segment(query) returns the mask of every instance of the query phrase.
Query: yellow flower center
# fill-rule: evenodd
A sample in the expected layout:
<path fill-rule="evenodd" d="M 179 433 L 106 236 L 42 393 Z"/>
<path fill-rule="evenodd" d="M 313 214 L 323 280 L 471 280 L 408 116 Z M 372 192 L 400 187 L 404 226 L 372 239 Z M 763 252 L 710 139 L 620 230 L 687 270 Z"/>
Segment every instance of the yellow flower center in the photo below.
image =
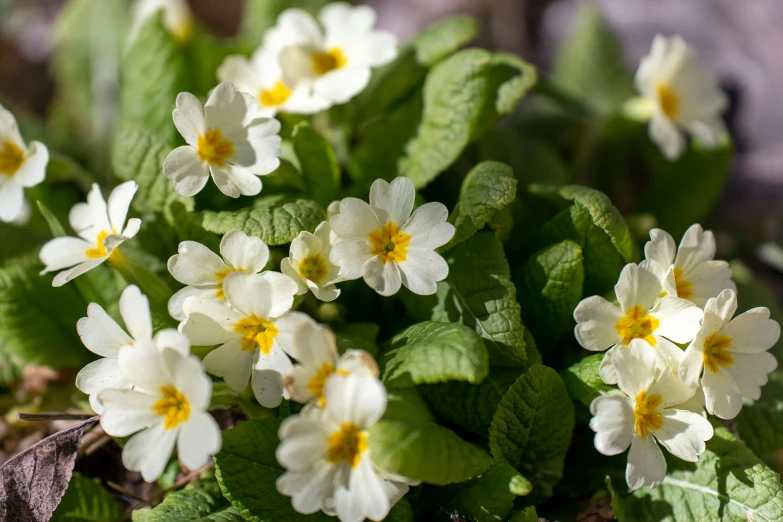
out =
<path fill-rule="evenodd" d="M 641 391 L 637 396 L 635 400 L 634 416 L 635 432 L 644 439 L 648 435 L 648 429 L 660 429 L 664 421 L 662 415 L 658 410 L 662 403 L 662 397 L 656 393 L 648 397 L 646 391 Z"/>
<path fill-rule="evenodd" d="M 259 101 L 263 106 L 272 107 L 281 105 L 291 96 L 292 92 L 282 81 L 278 80 L 271 90 L 262 90 L 259 96 Z"/>
<path fill-rule="evenodd" d="M 669 86 L 661 83 L 656 86 L 659 103 L 662 111 L 669 119 L 676 119 L 679 107 L 679 98 L 677 94 L 669 88 Z"/>
<path fill-rule="evenodd" d="M 108 253 L 105 246 L 103 244 L 104 240 L 111 234 L 107 231 L 101 231 L 98 235 L 96 239 L 96 247 L 89 249 L 85 251 L 86 256 L 92 259 L 107 257 Z"/>
<path fill-rule="evenodd" d="M 206 135 L 198 136 L 197 151 L 199 159 L 212 165 L 219 167 L 225 167 L 225 161 L 234 155 L 234 146 L 232 142 L 223 138 L 221 129 L 218 128 L 207 131 Z"/>
<path fill-rule="evenodd" d="M 9 177 L 13 176 L 17 172 L 24 162 L 25 158 L 24 151 L 16 144 L 10 141 L 4 141 L 2 149 L 0 149 L 0 173 Z"/>
<path fill-rule="evenodd" d="M 345 66 L 347 62 L 347 59 L 340 48 L 333 48 L 325 53 L 316 51 L 311 54 L 314 70 L 319 77 L 333 70 L 339 69 Z"/>
<path fill-rule="evenodd" d="M 310 380 L 307 385 L 308 390 L 317 398 L 320 406 L 325 408 L 325 399 L 323 395 L 324 386 L 326 381 L 331 375 L 335 373 L 335 369 L 333 365 L 329 363 L 324 363 Z M 349 372 L 342 370 L 337 370 L 337 375 L 348 376 Z"/>
<path fill-rule="evenodd" d="M 358 425 L 350 423 L 343 423 L 340 428 L 331 435 L 328 440 L 328 446 L 327 458 L 329 462 L 335 464 L 343 461 L 354 468 L 360 463 L 362 454 L 368 449 L 368 438 Z"/>
<path fill-rule="evenodd" d="M 677 293 L 678 297 L 685 299 L 690 299 L 694 294 L 692 286 L 690 282 L 683 278 L 684 270 L 680 268 L 674 268 L 674 274 L 675 280 Z"/>
<path fill-rule="evenodd" d="M 733 355 L 726 350 L 731 346 L 732 338 L 720 335 L 718 332 L 715 332 L 704 341 L 703 361 L 706 368 L 713 373 L 718 373 L 720 366 L 727 367 L 733 365 Z"/>
<path fill-rule="evenodd" d="M 178 390 L 173 386 L 162 386 L 160 390 L 163 396 L 155 402 L 152 408 L 156 414 L 165 416 L 164 427 L 167 430 L 175 428 L 179 424 L 188 420 L 191 410 L 189 403 L 185 395 Z"/>
<path fill-rule="evenodd" d="M 405 261 L 407 257 L 407 250 L 411 239 L 409 234 L 400 231 L 396 224 L 390 221 L 380 229 L 371 232 L 368 236 L 371 243 L 371 255 L 380 257 L 384 263 L 391 261 L 400 262 Z"/>
<path fill-rule="evenodd" d="M 257 346 L 265 355 L 269 354 L 272 348 L 274 340 L 279 332 L 274 322 L 263 319 L 255 315 L 252 315 L 237 322 L 234 327 L 234 331 L 242 335 L 242 350 L 249 352 L 254 352 Z"/>
<path fill-rule="evenodd" d="M 624 344 L 628 346 L 632 340 L 637 338 L 644 339 L 650 346 L 655 347 L 658 342 L 652 334 L 659 326 L 659 320 L 652 316 L 647 314 L 646 310 L 640 306 L 636 305 L 626 313 L 626 315 L 620 318 L 616 324 L 615 327 Z"/>
<path fill-rule="evenodd" d="M 319 285 L 326 276 L 328 272 L 328 267 L 326 262 L 320 254 L 314 254 L 303 259 L 299 262 L 298 269 L 300 277 L 307 279 Z"/>

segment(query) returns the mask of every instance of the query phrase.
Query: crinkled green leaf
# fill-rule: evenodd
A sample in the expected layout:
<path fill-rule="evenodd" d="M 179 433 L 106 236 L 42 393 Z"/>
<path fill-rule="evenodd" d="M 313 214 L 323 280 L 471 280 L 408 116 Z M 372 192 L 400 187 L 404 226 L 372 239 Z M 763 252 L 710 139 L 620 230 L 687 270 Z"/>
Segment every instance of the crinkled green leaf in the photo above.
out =
<path fill-rule="evenodd" d="M 331 146 L 323 136 L 306 123 L 301 123 L 295 128 L 293 134 L 293 146 L 299 162 L 307 191 L 315 201 L 325 208 L 333 201 L 338 198 L 340 186 L 340 169 Z"/>
<path fill-rule="evenodd" d="M 373 460 L 381 469 L 427 483 L 439 485 L 462 482 L 482 473 L 491 465 L 491 458 L 481 449 L 467 442 L 450 430 L 435 423 L 426 406 L 418 396 L 414 388 L 390 390 L 387 409 L 383 419 L 370 428 L 369 444 Z"/>
<path fill-rule="evenodd" d="M 525 351 L 525 327 L 520 316 L 520 307 L 516 299 L 516 290 L 510 279 L 509 268 L 500 241 L 492 233 L 480 232 L 446 253 L 446 257 L 450 267 L 449 275 L 446 281 L 439 284 L 437 297 L 439 302 L 433 313 L 433 320 L 459 322 L 474 329 L 483 338 L 493 365 L 523 367 L 527 359 Z"/>
<path fill-rule="evenodd" d="M 501 462 L 507 462 L 534 484 L 533 496 L 538 500 L 551 496 L 553 487 L 562 477 L 565 457 L 570 441 L 575 422 L 573 405 L 562 380 L 555 370 L 541 365 L 534 365 L 511 386 L 501 400 L 489 431 L 489 444 L 494 458 Z"/>
<path fill-rule="evenodd" d="M 453 247 L 471 236 L 484 227 L 493 217 L 516 197 L 516 187 L 517 183 L 512 170 L 509 166 L 502 163 L 491 161 L 486 161 L 477 165 L 468 173 L 461 186 L 459 201 L 450 215 L 449 220 L 456 228 L 455 234 L 446 248 Z"/>
<path fill-rule="evenodd" d="M 256 200 L 254 206 L 235 211 L 203 211 L 202 216 L 202 225 L 205 230 L 220 234 L 224 234 L 233 229 L 239 229 L 250 235 L 259 237 L 269 245 L 279 245 L 289 243 L 302 231 L 312 232 L 326 217 L 325 211 L 314 201 L 300 199 L 293 201 L 277 195 Z"/>
<path fill-rule="evenodd" d="M 275 458 L 275 453 L 278 443 L 278 431 L 280 420 L 271 416 L 260 420 L 251 420 L 238 424 L 235 428 L 223 432 L 223 449 L 214 457 L 216 465 L 216 476 L 223 494 L 247 521 L 251 522 L 272 521 L 278 522 L 329 521 L 333 519 L 321 513 L 314 515 L 302 515 L 294 511 L 290 499 L 277 492 L 275 482 L 284 471 Z"/>
<path fill-rule="evenodd" d="M 122 517 L 123 510 L 113 494 L 103 487 L 100 480 L 86 477 L 79 473 L 74 472 L 62 499 L 52 515 L 51 522 L 115 522 Z"/>
<path fill-rule="evenodd" d="M 188 203 L 192 202 L 184 201 L 177 199 L 170 200 L 164 213 L 167 223 L 173 228 L 179 242 L 186 241 L 186 240 L 199 242 L 214 252 L 219 252 L 220 237 L 216 234 L 208 231 L 204 229 L 199 218 L 198 214 L 193 212 L 193 208 Z"/>
<path fill-rule="evenodd" d="M 489 428 L 501 399 L 509 387 L 520 376 L 520 369 L 498 367 L 491 369 L 489 375 L 478 384 L 472 384 L 465 382 L 452 382 L 418 387 L 422 395 L 437 415 L 463 428 L 486 437 L 488 436 Z"/>
<path fill-rule="evenodd" d="M 425 322 L 411 326 L 391 339 L 391 349 L 384 354 L 381 363 L 383 369 L 382 378 L 387 387 L 405 387 L 420 384 L 453 381 L 480 382 L 487 374 L 489 367 L 488 354 L 481 337 L 472 329 L 460 324 L 436 322 Z"/>
<path fill-rule="evenodd" d="M 718 428 L 695 466 L 688 466 L 684 469 L 670 470 L 658 488 L 643 488 L 629 494 L 613 491 L 612 504 L 616 518 L 621 522 L 665 522 L 738 521 L 771 522 L 783 519 L 783 488 L 780 483 L 780 476 L 761 461 L 741 442 L 733 438 L 725 428 Z"/>
<path fill-rule="evenodd" d="M 251 50 L 262 43 L 265 32 L 275 24 L 280 13 L 289 8 L 296 8 L 303 9 L 316 16 L 321 8 L 329 2 L 329 0 L 252 0 L 244 3 L 245 9 L 243 14 L 239 38 Z"/>
<path fill-rule="evenodd" d="M 418 63 L 427 66 L 431 66 L 471 41 L 477 36 L 479 29 L 479 23 L 474 17 L 463 15 L 458 15 L 441 20 L 426 29 L 414 39 L 413 45 Z"/>
<path fill-rule="evenodd" d="M 447 504 L 449 512 L 470 517 L 477 522 L 495 522 L 504 520 L 511 511 L 516 497 L 530 494 L 532 484 L 510 465 L 496 462 L 483 474 L 467 483 L 464 488 Z"/>
<path fill-rule="evenodd" d="M 245 522 L 239 512 L 221 493 L 219 485 L 213 480 L 200 480 L 168 495 L 161 504 L 152 509 L 137 510 L 133 512 L 132 522 Z"/>
<path fill-rule="evenodd" d="M 573 400 L 577 400 L 589 406 L 593 399 L 602 393 L 608 391 L 612 388 L 606 385 L 601 378 L 599 372 L 599 368 L 605 354 L 593 354 L 585 357 L 560 373 L 570 396 Z"/>
<path fill-rule="evenodd" d="M 467 49 L 459 52 L 437 64 L 428 74 L 423 90 L 424 102 L 422 117 L 416 136 L 406 146 L 406 156 L 399 161 L 400 172 L 411 179 L 418 188 L 425 186 L 453 163 L 468 144 L 492 126 L 499 116 L 511 111 L 535 82 L 535 70 L 520 59 L 505 55 L 494 55 L 481 49 Z"/>
<path fill-rule="evenodd" d="M 547 247 L 531 256 L 515 279 L 523 318 L 540 344 L 553 345 L 573 322 L 573 311 L 582 298 L 584 279 L 583 254 L 580 245 L 570 240 L 566 240 Z"/>

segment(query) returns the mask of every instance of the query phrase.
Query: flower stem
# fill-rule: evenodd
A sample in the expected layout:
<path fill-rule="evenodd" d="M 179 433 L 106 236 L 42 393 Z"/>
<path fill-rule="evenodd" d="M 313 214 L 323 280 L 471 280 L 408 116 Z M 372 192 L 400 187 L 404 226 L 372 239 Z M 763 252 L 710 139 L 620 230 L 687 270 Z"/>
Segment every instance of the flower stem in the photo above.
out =
<path fill-rule="evenodd" d="M 149 299 L 153 307 L 161 306 L 165 306 L 172 295 L 172 292 L 166 283 L 158 276 L 146 268 L 128 258 L 117 247 L 112 251 L 107 264 L 119 272 L 129 284 L 136 284 L 140 289 Z"/>

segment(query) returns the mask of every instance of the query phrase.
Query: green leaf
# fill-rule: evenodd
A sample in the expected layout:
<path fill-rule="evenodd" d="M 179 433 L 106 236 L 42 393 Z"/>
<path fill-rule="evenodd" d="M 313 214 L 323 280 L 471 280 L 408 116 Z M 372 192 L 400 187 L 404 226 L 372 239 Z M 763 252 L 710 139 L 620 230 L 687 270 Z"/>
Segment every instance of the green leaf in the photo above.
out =
<path fill-rule="evenodd" d="M 510 386 L 520 375 L 520 369 L 498 367 L 491 369 L 488 376 L 476 385 L 464 382 L 452 382 L 423 386 L 418 388 L 427 402 L 438 416 L 447 420 L 465 429 L 488 438 L 489 427 L 502 397 Z"/>
<path fill-rule="evenodd" d="M 500 520 L 504 520 L 511 511 L 516 497 L 526 495 L 530 493 L 532 486 L 529 481 L 522 476 L 511 465 L 496 462 L 482 475 L 472 480 L 448 503 L 448 511 L 469 517 L 477 522 L 496 522 Z"/>
<path fill-rule="evenodd" d="M 241 522 L 245 520 L 221 493 L 220 486 L 213 480 L 200 480 L 168 495 L 161 504 L 152 509 L 137 510 L 133 512 L 132 522 Z"/>
<path fill-rule="evenodd" d="M 347 349 L 360 349 L 366 351 L 377 358 L 379 350 L 378 349 L 377 339 L 380 329 L 379 325 L 375 323 L 350 323 L 339 330 L 335 332 L 337 339 L 337 347 L 340 354 L 344 353 Z"/>
<path fill-rule="evenodd" d="M 424 98 L 423 114 L 416 136 L 406 145 L 406 157 L 400 160 L 399 167 L 401 174 L 409 177 L 417 188 L 425 186 L 453 163 L 469 143 L 480 136 L 496 122 L 499 116 L 511 111 L 535 82 L 535 70 L 520 59 L 506 55 L 494 55 L 484 50 L 468 49 L 459 52 L 441 62 L 430 71 L 425 82 L 423 94 Z"/>
<path fill-rule="evenodd" d="M 63 498 L 51 517 L 50 522 L 115 522 L 123 516 L 123 510 L 116 500 L 114 495 L 104 488 L 99 479 L 88 478 L 74 471 Z"/>
<path fill-rule="evenodd" d="M 187 75 L 185 56 L 182 48 L 163 25 L 163 12 L 152 17 L 143 25 L 135 39 L 125 52 L 121 64 L 120 116 L 123 123 L 133 122 L 142 125 L 166 140 L 173 140 L 178 134 L 172 120 L 172 112 L 175 107 L 177 94 L 185 90 L 184 85 Z"/>
<path fill-rule="evenodd" d="M 597 190 L 577 185 L 570 185 L 558 188 L 533 185 L 531 189 L 534 193 L 545 194 L 573 204 L 559 213 L 542 228 L 541 234 L 547 245 L 567 239 L 574 241 L 581 246 L 584 260 L 585 284 L 584 295 L 602 294 L 612 290 L 624 265 L 633 259 L 633 246 L 629 229 L 618 209 L 612 205 L 608 197 Z"/>
<path fill-rule="evenodd" d="M 501 462 L 507 462 L 534 484 L 533 496 L 539 500 L 552 496 L 552 487 L 562 478 L 565 457 L 570 441 L 575 422 L 573 405 L 562 380 L 554 369 L 535 364 L 512 385 L 501 400 L 489 431 L 489 443 L 494 458 Z"/>
<path fill-rule="evenodd" d="M 500 241 L 491 233 L 481 231 L 448 252 L 446 256 L 450 269 L 447 280 L 439 284 L 438 295 L 439 303 L 433 314 L 433 320 L 459 322 L 475 330 L 483 338 L 493 365 L 522 367 L 526 364 L 525 341 L 525 328 L 520 316 L 520 307 L 516 299 L 516 290 L 510 279 L 509 268 Z"/>
<path fill-rule="evenodd" d="M 226 409 L 231 408 L 238 398 L 240 396 L 235 392 L 224 382 L 215 382 L 213 385 L 212 396 L 209 408 L 210 410 L 215 409 Z"/>
<path fill-rule="evenodd" d="M 451 214 L 448 220 L 454 225 L 456 230 L 454 236 L 446 248 L 451 248 L 468 238 L 483 228 L 498 212 L 515 199 L 517 182 L 510 167 L 502 163 L 490 161 L 486 161 L 475 166 L 468 174 L 462 183 L 459 200 Z"/>
<path fill-rule="evenodd" d="M 585 357 L 561 372 L 561 376 L 566 386 L 569 395 L 573 400 L 577 400 L 588 406 L 589 406 L 593 399 L 598 396 L 603 392 L 609 391 L 612 387 L 606 385 L 601 378 L 599 372 L 599 368 L 605 354 L 593 354 Z"/>
<path fill-rule="evenodd" d="M 508 520 L 508 522 L 537 522 L 540 520 L 537 514 L 534 506 L 530 506 L 520 511 L 513 511 L 511 515 Z"/>
<path fill-rule="evenodd" d="M 658 226 L 676 237 L 680 237 L 692 223 L 704 222 L 717 203 L 723 191 L 734 157 L 733 146 L 729 137 L 725 136 L 718 147 L 714 150 L 708 149 L 694 140 L 681 158 L 674 162 L 667 161 L 651 143 L 647 149 L 646 159 L 652 171 L 652 181 L 644 192 L 637 211 L 654 213 L 658 219 Z"/>
<path fill-rule="evenodd" d="M 491 458 L 484 451 L 462 439 L 450 430 L 435 423 L 426 406 L 418 396 L 413 388 L 390 390 L 387 409 L 383 419 L 370 428 L 369 446 L 372 452 L 373 460 L 381 469 L 413 479 L 428 483 L 439 485 L 462 482 L 482 473 L 491 465 Z"/>
<path fill-rule="evenodd" d="M 340 185 L 340 169 L 332 149 L 327 140 L 319 133 L 306 123 L 301 123 L 294 128 L 293 135 L 293 146 L 300 165 L 305 184 L 311 197 L 324 208 L 338 198 Z"/>
<path fill-rule="evenodd" d="M 555 56 L 551 78 L 553 82 L 569 94 L 585 103 L 598 113 L 606 114 L 616 110 L 629 98 L 636 94 L 631 76 L 626 67 L 620 41 L 604 20 L 598 7 L 590 3 L 582 3 L 576 11 L 575 24 L 570 33 L 563 41 Z"/>
<path fill-rule="evenodd" d="M 755 522 L 769 522 L 783 520 L 783 491 L 778 474 L 763 463 L 741 442 L 733 438 L 725 428 L 718 428 L 695 466 L 687 466 L 683 469 L 670 470 L 660 486 L 654 489 L 644 488 L 629 494 L 613 491 L 612 505 L 616 518 L 621 522 L 655 522 L 726 521 L 751 520 Z"/>
<path fill-rule="evenodd" d="M 524 266 L 515 280 L 519 295 L 523 320 L 528 324 L 539 344 L 553 345 L 573 322 L 573 311 L 582 298 L 584 279 L 583 255 L 580 245 L 570 240 L 566 240 L 547 247 L 533 255 Z"/>
<path fill-rule="evenodd" d="M 382 378 L 387 387 L 407 387 L 419 384 L 452 381 L 464 381 L 476 384 L 486 377 L 489 367 L 488 354 L 482 340 L 473 329 L 460 324 L 433 322 L 425 322 L 411 326 L 391 339 L 391 349 L 384 354 L 381 363 L 383 369 Z"/>
<path fill-rule="evenodd" d="M 118 132 L 112 152 L 112 165 L 115 175 L 123 181 L 134 180 L 140 187 L 132 201 L 133 209 L 142 214 L 162 212 L 170 202 L 178 201 L 192 209 L 192 199 L 180 196 L 175 192 L 174 183 L 163 175 L 163 164 L 171 149 L 170 145 L 159 135 L 140 125 L 130 124 L 125 126 Z"/>
<path fill-rule="evenodd" d="M 480 158 L 484 160 L 494 160 L 506 163 L 512 167 L 515 177 L 522 186 L 526 186 L 532 183 L 543 183 L 553 185 L 564 185 L 568 183 L 569 177 L 568 168 L 561 157 L 553 146 L 543 141 L 532 141 L 510 125 L 505 125 L 501 123 L 487 133 L 480 143 Z"/>
<path fill-rule="evenodd" d="M 432 25 L 416 37 L 413 42 L 417 62 L 422 65 L 429 66 L 433 65 L 466 44 L 475 39 L 479 30 L 479 23 L 473 16 L 459 15 L 444 19 Z"/>
<path fill-rule="evenodd" d="M 216 234 L 206 231 L 203 227 L 197 213 L 193 212 L 192 205 L 188 205 L 193 201 L 184 201 L 177 198 L 169 200 L 167 207 L 164 211 L 164 215 L 169 225 L 173 228 L 179 242 L 188 240 L 199 242 L 214 252 L 219 252 L 220 237 Z"/>
<path fill-rule="evenodd" d="M 406 497 L 403 497 L 392 507 L 388 515 L 384 520 L 387 522 L 415 522 L 414 513 L 410 503 Z"/>
<path fill-rule="evenodd" d="M 769 382 L 763 387 L 761 396 L 759 400 L 745 399 L 743 407 L 735 420 L 739 437 L 755 454 L 763 456 L 783 448 L 783 373 L 776 371 L 769 374 Z"/>
<path fill-rule="evenodd" d="M 239 229 L 250 235 L 259 237 L 270 246 L 289 243 L 302 231 L 312 232 L 326 217 L 325 211 L 314 201 L 300 199 L 292 201 L 280 196 L 272 196 L 264 198 L 257 199 L 254 206 L 235 211 L 203 211 L 202 216 L 202 225 L 205 230 L 220 234 L 224 234 L 233 229 Z"/>
<path fill-rule="evenodd" d="M 275 458 L 280 420 L 271 416 L 260 420 L 251 420 L 238 424 L 235 428 L 223 432 L 223 449 L 214 457 L 216 465 L 216 476 L 223 494 L 247 521 L 251 522 L 272 521 L 278 522 L 323 521 L 334 520 L 321 513 L 307 516 L 296 513 L 291 505 L 291 499 L 278 493 L 275 484 L 276 480 L 284 471 Z"/>
<path fill-rule="evenodd" d="M 265 32 L 275 24 L 280 13 L 289 8 L 299 8 L 308 11 L 311 15 L 316 16 L 318 12 L 329 0 L 252 0 L 245 3 L 245 10 L 243 14 L 239 38 L 251 50 L 262 43 Z"/>

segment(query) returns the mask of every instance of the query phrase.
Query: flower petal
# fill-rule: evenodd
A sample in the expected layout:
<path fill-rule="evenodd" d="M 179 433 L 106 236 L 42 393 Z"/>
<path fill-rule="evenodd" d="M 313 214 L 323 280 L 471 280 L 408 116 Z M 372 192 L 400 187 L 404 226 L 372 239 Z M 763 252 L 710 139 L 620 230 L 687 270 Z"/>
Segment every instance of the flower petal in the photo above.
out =
<path fill-rule="evenodd" d="M 658 329 L 654 331 L 655 336 L 663 336 L 677 343 L 683 344 L 691 341 L 699 330 L 700 322 L 703 317 L 703 311 L 689 301 L 669 296 L 665 296 L 650 310 L 650 314 L 660 321 Z"/>
<path fill-rule="evenodd" d="M 181 146 L 174 149 L 166 158 L 163 165 L 163 175 L 174 181 L 176 193 L 188 197 L 193 196 L 201 191 L 206 184 L 209 178 L 209 169 L 208 165 L 199 159 L 196 149 L 190 146 Z"/>
<path fill-rule="evenodd" d="M 339 424 L 346 422 L 352 423 L 362 428 L 370 427 L 381 418 L 386 408 L 387 394 L 385 389 L 378 379 L 367 375 L 355 374 L 339 379 L 328 379 L 323 390 L 327 406 L 327 412 L 330 418 Z"/>
<path fill-rule="evenodd" d="M 623 312 L 626 313 L 635 306 L 639 306 L 646 310 L 652 308 L 662 289 L 662 284 L 656 274 L 649 270 L 641 266 L 634 264 L 627 264 L 622 270 L 617 284 L 615 287 L 615 292 Z"/>
<path fill-rule="evenodd" d="M 153 332 L 149 301 L 147 297 L 141 293 L 138 287 L 134 285 L 129 285 L 123 292 L 120 298 L 119 306 L 121 315 L 130 334 L 135 340 L 150 339 Z"/>
<path fill-rule="evenodd" d="M 651 431 L 660 444 L 664 446 L 668 451 L 677 457 L 688 462 L 696 462 L 698 458 L 706 449 L 705 441 L 711 439 L 714 433 L 713 428 L 709 421 L 697 413 L 676 409 L 666 409 L 662 411 L 663 421 L 661 427 Z"/>
<path fill-rule="evenodd" d="M 577 323 L 575 330 L 576 339 L 582 347 L 592 351 L 603 351 L 619 342 L 620 338 L 616 326 L 619 320 L 623 315 L 619 308 L 600 296 L 591 296 L 581 301 L 574 311 L 574 318 Z"/>
<path fill-rule="evenodd" d="M 40 260 L 46 266 L 41 274 L 60 270 L 89 260 L 90 258 L 86 255 L 86 251 L 94 247 L 95 245 L 78 238 L 70 237 L 65 237 L 55 238 L 47 242 L 42 248 L 39 254 Z"/>
<path fill-rule="evenodd" d="M 649 435 L 643 438 L 637 435 L 633 437 L 630 451 L 628 455 L 628 461 L 626 469 L 626 481 L 629 488 L 633 490 L 639 489 L 643 484 L 651 488 L 656 487 L 662 482 L 666 474 L 667 467 L 665 459 L 654 437 Z"/>
<path fill-rule="evenodd" d="M 135 181 L 127 181 L 117 186 L 110 194 L 107 205 L 111 230 L 121 233 L 123 230 L 131 202 L 138 188 L 138 186 Z"/>
<path fill-rule="evenodd" d="M 683 153 L 685 146 L 685 139 L 682 133 L 677 127 L 675 123 L 666 117 L 660 114 L 656 114 L 650 121 L 648 131 L 650 138 L 660 149 L 665 158 L 671 161 L 678 159 Z"/>
<path fill-rule="evenodd" d="M 210 352 L 204 357 L 203 364 L 206 371 L 216 376 L 223 378 L 228 386 L 235 392 L 240 393 L 244 391 L 252 374 L 254 353 L 242 350 L 241 339 L 236 339 L 221 346 Z"/>
<path fill-rule="evenodd" d="M 371 520 L 384 520 L 390 509 L 389 499 L 383 487 L 383 481 L 376 472 L 369 458 L 364 457 L 351 472 L 347 486 L 341 483 L 337 485 L 334 497 L 335 510 L 339 519 L 345 521 L 359 521 L 367 518 Z"/>
<path fill-rule="evenodd" d="M 179 245 L 177 254 L 169 258 L 167 265 L 168 270 L 177 281 L 184 284 L 196 287 L 221 284 L 219 273 L 225 274 L 230 269 L 219 256 L 200 243 L 193 241 L 183 241 Z"/>
<path fill-rule="evenodd" d="M 202 468 L 210 461 L 210 457 L 220 451 L 222 444 L 221 430 L 214 418 L 209 413 L 199 412 L 196 414 L 192 414 L 188 421 L 181 426 L 177 443 L 177 449 L 178 457 L 189 470 L 196 470 Z"/>
<path fill-rule="evenodd" d="M 363 277 L 366 283 L 380 295 L 385 296 L 390 296 L 396 294 L 399 290 L 401 286 L 401 275 L 398 265 L 394 262 L 388 262 L 384 263 L 379 257 L 372 257 L 366 261 L 362 267 Z"/>
<path fill-rule="evenodd" d="M 213 179 L 221 192 L 226 195 L 233 198 L 237 198 L 241 195 L 250 196 L 254 196 L 260 193 L 262 188 L 262 183 L 258 176 L 254 174 L 249 170 L 243 167 L 235 166 L 227 163 L 223 166 L 218 166 L 212 165 L 210 169 Z"/>
<path fill-rule="evenodd" d="M 412 181 L 405 177 L 397 177 L 390 183 L 382 179 L 378 179 L 372 184 L 369 197 L 370 205 L 381 223 L 393 222 L 400 228 L 408 222 L 412 212 L 416 192 Z"/>
<path fill-rule="evenodd" d="M 14 181 L 22 187 L 29 188 L 37 185 L 44 181 L 46 174 L 47 165 L 49 161 L 49 153 L 47 148 L 43 143 L 36 141 L 32 141 L 29 145 L 24 163 L 21 166 L 14 174 Z"/>
<path fill-rule="evenodd" d="M 437 289 L 437 282 L 444 280 L 448 275 L 449 267 L 445 260 L 437 253 L 431 250 L 408 249 L 406 259 L 398 264 L 399 269 L 401 273 L 401 283 L 415 294 L 422 295 L 431 295 L 435 293 Z"/>
<path fill-rule="evenodd" d="M 258 273 L 265 267 L 269 260 L 269 248 L 260 238 L 253 236 L 249 236 L 241 230 L 232 230 L 223 236 L 220 245 L 220 251 L 223 258 L 236 270 L 242 270 L 247 273 Z"/>
<path fill-rule="evenodd" d="M 368 236 L 371 232 L 380 228 L 386 223 L 381 223 L 369 204 L 357 198 L 348 197 L 340 200 L 340 213 L 332 217 L 330 224 L 332 230 L 341 240 L 352 239 L 358 239 L 366 241 Z"/>
<path fill-rule="evenodd" d="M 206 132 L 206 128 L 204 118 L 204 112 L 200 102 L 195 96 L 186 92 L 178 94 L 176 101 L 176 107 L 173 112 L 172 115 L 175 126 L 189 146 L 196 147 L 198 143 L 198 137 Z"/>
<path fill-rule="evenodd" d="M 174 448 L 179 429 L 165 429 L 162 420 L 149 428 L 133 436 L 124 446 L 122 456 L 123 463 L 128 470 L 135 471 L 140 471 L 145 481 L 153 482 L 159 478 L 168 462 Z"/>
<path fill-rule="evenodd" d="M 77 331 L 84 345 L 92 352 L 103 357 L 109 357 L 116 358 L 121 347 L 131 343 L 132 339 L 105 311 L 98 303 L 89 303 L 88 308 L 88 317 L 82 318 L 77 322 Z"/>
<path fill-rule="evenodd" d="M 68 270 L 58 273 L 54 278 L 52 284 L 55 287 L 60 287 L 81 275 L 102 264 L 108 257 L 104 257 L 105 258 L 90 259 Z"/>
<path fill-rule="evenodd" d="M 187 316 L 184 311 L 184 304 L 186 300 L 190 298 L 204 300 L 211 300 L 223 307 L 226 300 L 217 298 L 217 292 L 220 286 L 211 286 L 199 288 L 190 286 L 186 286 L 175 293 L 170 299 L 168 303 L 168 312 L 173 318 L 179 321 L 185 320 Z"/>
<path fill-rule="evenodd" d="M 403 232 L 408 233 L 411 237 L 410 248 L 425 248 L 434 250 L 447 243 L 453 238 L 455 231 L 454 225 L 447 222 L 448 216 L 448 211 L 444 204 L 431 202 L 422 205 L 416 209 L 402 228 Z"/>
<path fill-rule="evenodd" d="M 371 244 L 365 239 L 353 239 L 351 240 L 342 240 L 333 246 L 329 255 L 330 262 L 339 267 L 339 277 L 343 280 L 353 280 L 363 276 L 363 267 L 366 262 L 373 257 L 371 253 Z"/>
<path fill-rule="evenodd" d="M 590 408 L 593 415 L 589 423 L 590 428 L 596 433 L 594 443 L 597 450 L 604 455 L 616 455 L 623 452 L 630 446 L 634 430 L 634 421 L 633 402 L 622 394 L 617 393 L 598 397 L 591 403 Z"/>
<path fill-rule="evenodd" d="M 705 406 L 708 412 L 722 419 L 732 419 L 737 416 L 742 407 L 742 395 L 730 374 L 719 367 L 717 374 L 710 371 L 705 371 L 702 380 L 702 385 L 705 397 Z"/>
<path fill-rule="evenodd" d="M 159 421 L 160 417 L 152 409 L 157 397 L 134 390 L 103 389 L 97 397 L 104 408 L 100 421 L 102 427 L 107 434 L 118 437 L 124 437 L 150 426 Z"/>

